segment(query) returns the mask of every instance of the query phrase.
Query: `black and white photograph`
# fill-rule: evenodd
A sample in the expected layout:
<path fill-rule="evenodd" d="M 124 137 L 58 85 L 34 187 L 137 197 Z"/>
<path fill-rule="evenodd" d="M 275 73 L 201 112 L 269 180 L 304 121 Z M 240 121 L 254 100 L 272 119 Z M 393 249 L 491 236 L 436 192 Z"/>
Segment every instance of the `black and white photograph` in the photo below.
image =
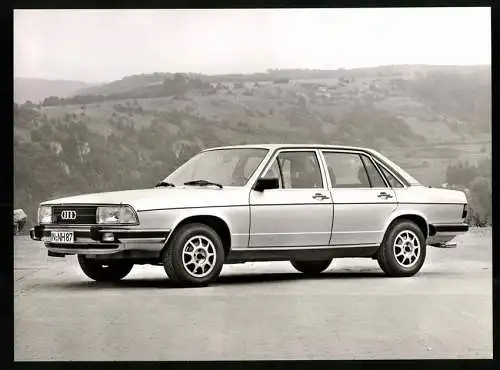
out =
<path fill-rule="evenodd" d="M 14 9 L 13 209 L 12 214 L 14 275 L 14 361 L 183 361 L 493 359 L 491 7 L 386 7 L 380 8 L 112 9 Z"/>

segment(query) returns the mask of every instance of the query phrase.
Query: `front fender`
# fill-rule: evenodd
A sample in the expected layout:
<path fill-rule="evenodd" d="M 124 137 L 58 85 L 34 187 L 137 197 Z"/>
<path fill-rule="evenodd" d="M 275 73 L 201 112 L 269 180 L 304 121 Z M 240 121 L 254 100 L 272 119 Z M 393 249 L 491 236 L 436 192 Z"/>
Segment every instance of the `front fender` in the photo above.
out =
<path fill-rule="evenodd" d="M 168 228 L 172 230 L 169 236 L 173 235 L 179 225 L 185 220 L 191 217 L 198 216 L 210 216 L 219 218 L 226 224 L 229 230 L 231 238 L 231 244 L 233 248 L 244 248 L 248 247 L 250 212 L 248 204 L 239 206 L 217 207 L 192 208 L 172 209 L 157 211 L 142 211 L 138 213 L 142 224 L 146 224 L 150 227 L 159 228 Z"/>

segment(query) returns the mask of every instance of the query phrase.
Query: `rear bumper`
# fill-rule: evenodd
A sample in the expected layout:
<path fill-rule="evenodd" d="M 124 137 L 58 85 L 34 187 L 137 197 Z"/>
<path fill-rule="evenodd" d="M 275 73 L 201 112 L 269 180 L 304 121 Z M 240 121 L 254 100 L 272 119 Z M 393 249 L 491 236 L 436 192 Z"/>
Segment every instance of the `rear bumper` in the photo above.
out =
<path fill-rule="evenodd" d="M 436 224 L 430 225 L 431 235 L 428 237 L 427 242 L 428 245 L 444 248 L 454 248 L 458 244 L 449 242 L 455 238 L 455 237 L 461 234 L 466 233 L 469 229 L 469 225 L 464 223 L 458 224 Z"/>
<path fill-rule="evenodd" d="M 58 227 L 52 226 L 36 225 L 30 232 L 30 239 L 38 241 L 43 241 L 49 252 L 57 254 L 90 254 L 94 255 L 109 254 L 114 254 L 129 250 L 148 251 L 160 251 L 163 247 L 170 233 L 170 229 L 157 230 L 120 227 L 106 227 L 102 226 L 80 227 L 75 226 L 69 227 Z M 74 239 L 73 243 L 54 243 L 50 242 L 51 231 L 73 231 Z M 112 233 L 115 238 L 111 241 L 103 241 L 103 235 L 106 233 Z"/>
<path fill-rule="evenodd" d="M 436 233 L 455 233 L 457 234 L 467 232 L 469 229 L 469 225 L 464 223 L 460 224 L 438 224 L 432 225 L 432 226 Z"/>

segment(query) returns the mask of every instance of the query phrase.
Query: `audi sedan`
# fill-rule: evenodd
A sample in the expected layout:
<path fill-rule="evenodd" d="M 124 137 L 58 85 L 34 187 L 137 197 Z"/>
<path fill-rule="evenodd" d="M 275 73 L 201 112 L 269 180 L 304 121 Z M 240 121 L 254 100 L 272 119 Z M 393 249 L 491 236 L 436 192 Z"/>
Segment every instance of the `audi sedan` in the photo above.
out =
<path fill-rule="evenodd" d="M 81 195 L 42 202 L 38 212 L 38 223 L 30 232 L 32 239 L 43 241 L 50 257 L 76 255 L 83 271 L 89 278 L 99 281 L 116 281 L 125 277 L 136 264 L 162 265 L 171 281 L 183 286 L 198 286 L 210 284 L 218 277 L 224 264 L 254 261 L 288 261 L 303 274 L 318 274 L 327 269 L 334 258 L 362 257 L 376 259 L 387 276 L 398 277 L 412 276 L 420 270 L 425 260 L 427 247 L 454 247 L 453 238 L 466 231 L 467 201 L 464 192 L 424 186 L 397 165 L 375 150 L 348 146 L 265 144 L 211 148 L 197 154 L 152 188 Z"/>

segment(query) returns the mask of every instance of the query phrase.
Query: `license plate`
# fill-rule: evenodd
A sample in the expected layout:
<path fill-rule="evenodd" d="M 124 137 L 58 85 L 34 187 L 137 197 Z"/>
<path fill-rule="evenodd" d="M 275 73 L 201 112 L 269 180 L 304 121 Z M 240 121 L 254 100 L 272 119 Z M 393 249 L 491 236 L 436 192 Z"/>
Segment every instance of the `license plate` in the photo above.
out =
<path fill-rule="evenodd" d="M 50 242 L 55 243 L 63 243 L 61 244 L 68 243 L 73 243 L 74 241 L 74 234 L 73 232 L 51 231 L 50 238 Z"/>

